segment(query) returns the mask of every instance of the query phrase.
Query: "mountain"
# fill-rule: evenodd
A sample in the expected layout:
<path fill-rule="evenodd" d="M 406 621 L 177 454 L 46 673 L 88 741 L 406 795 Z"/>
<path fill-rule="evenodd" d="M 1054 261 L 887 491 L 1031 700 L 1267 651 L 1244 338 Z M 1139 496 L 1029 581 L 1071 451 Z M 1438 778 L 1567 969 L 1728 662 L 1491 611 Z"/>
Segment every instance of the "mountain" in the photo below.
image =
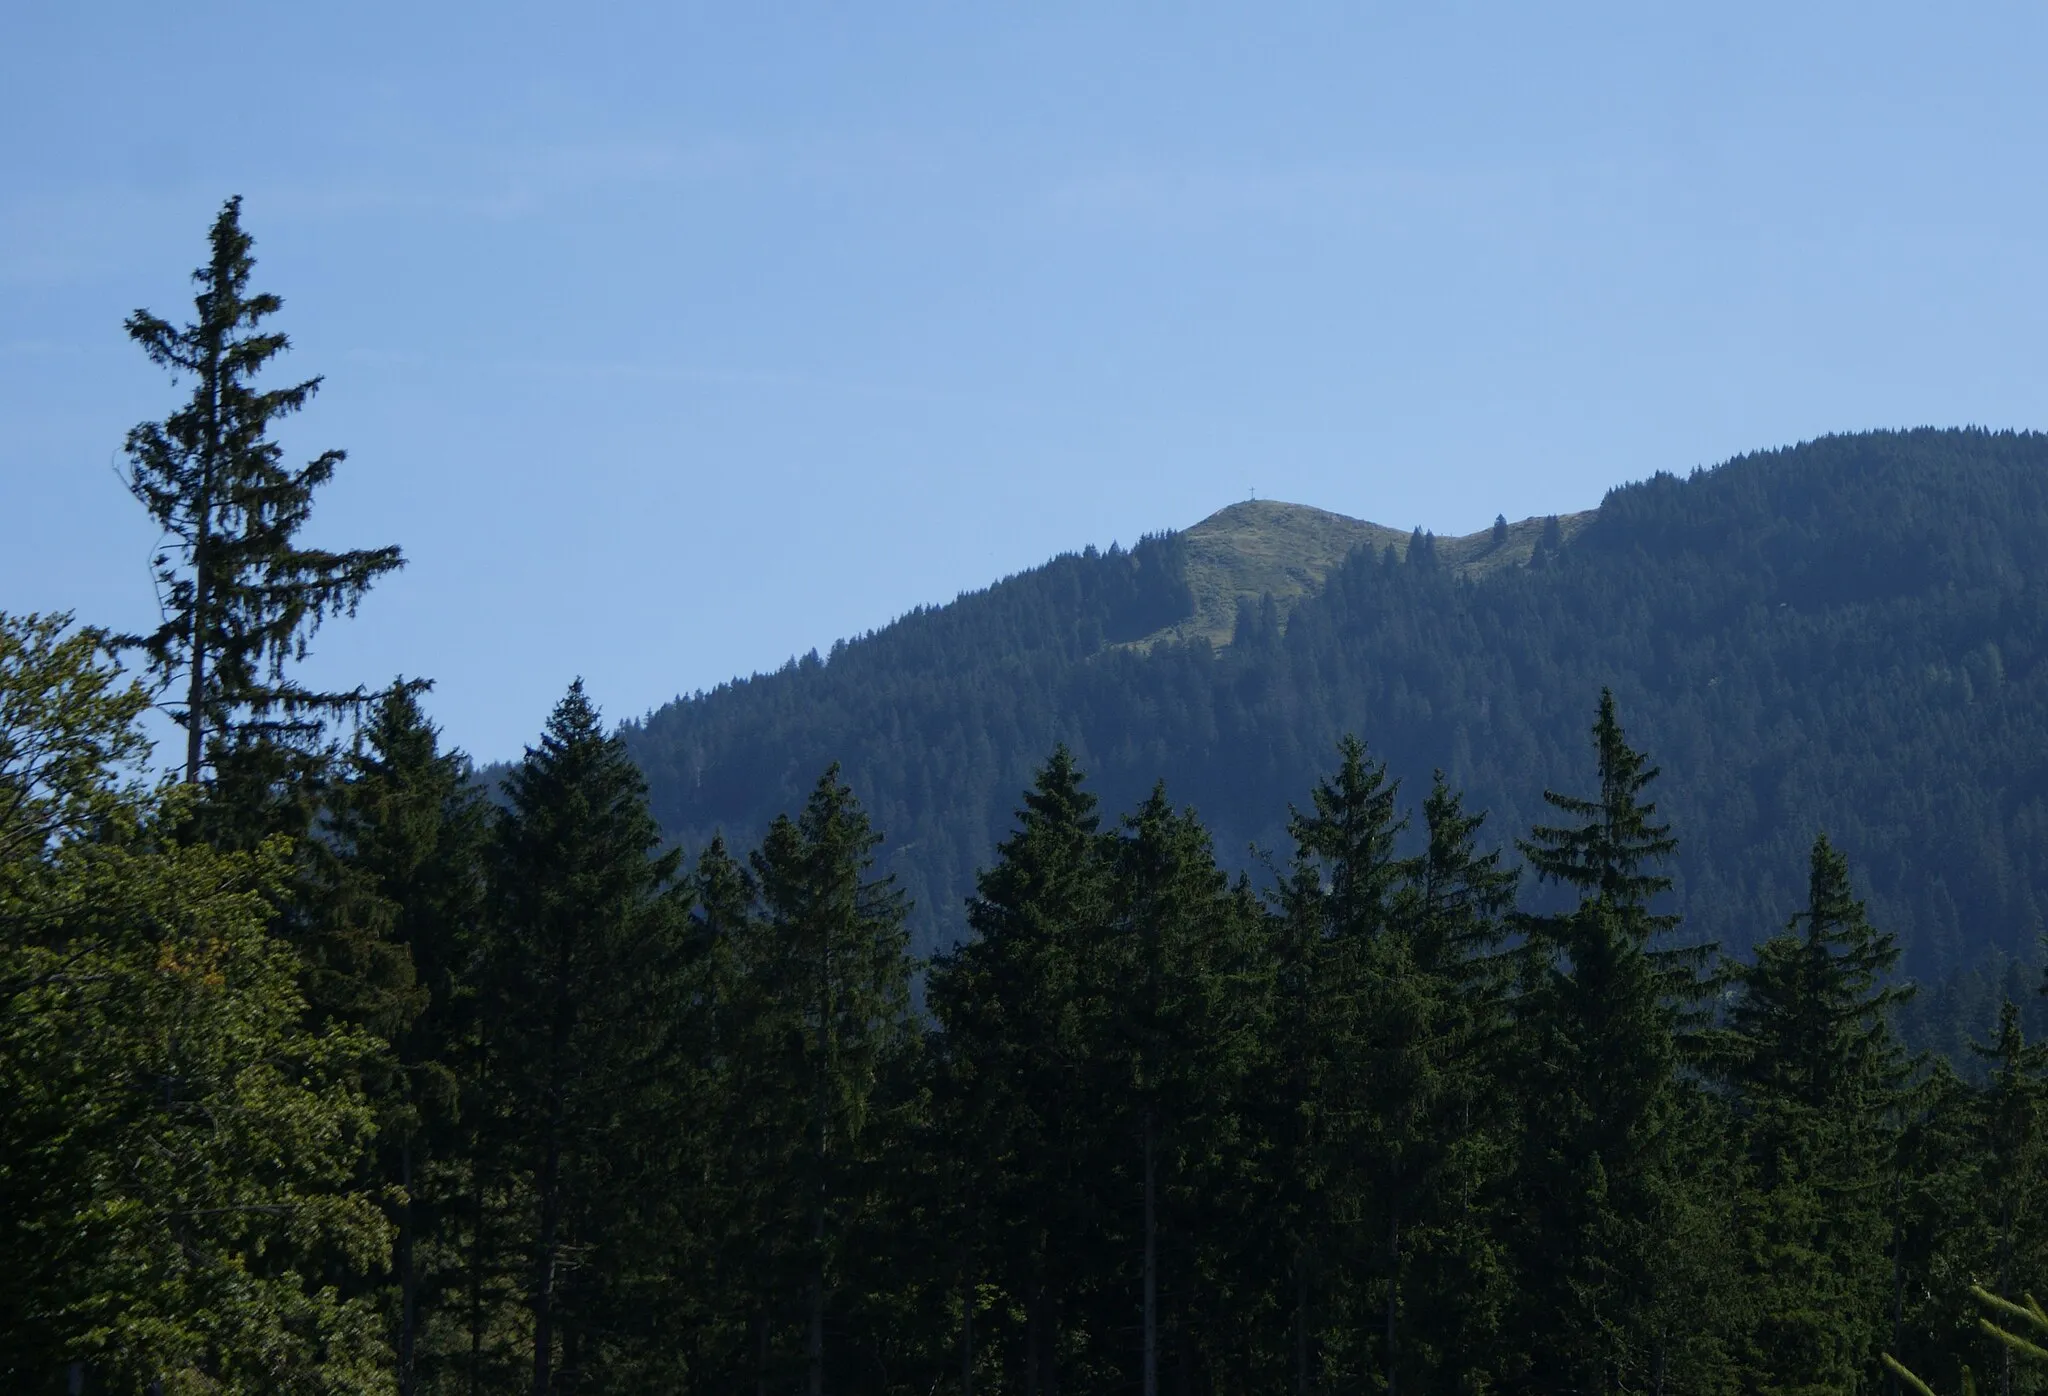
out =
<path fill-rule="evenodd" d="M 1601 686 L 1614 688 L 1628 735 L 1663 767 L 1655 792 L 1680 841 L 1675 899 L 1690 932 L 1738 951 L 1781 926 L 1802 895 L 1807 845 L 1821 827 L 1846 851 L 1878 924 L 1901 933 L 1912 971 L 1938 973 L 1995 954 L 2031 961 L 2048 899 L 2048 436 L 1920 429 L 1833 437 L 1614 488 L 1593 512 L 1446 540 L 1265 500 L 1233 505 L 1186 531 L 1148 536 L 1131 549 L 1083 550 L 758 676 L 675 702 L 624 728 L 668 833 L 694 850 L 717 828 L 747 841 L 836 760 L 888 835 L 887 862 L 917 902 L 916 943 L 926 950 L 958 937 L 964 900 L 1033 770 L 1057 740 L 1072 746 L 1109 810 L 1129 808 L 1158 780 L 1205 816 L 1225 857 L 1258 874 L 1254 845 L 1285 857 L 1284 822 L 1347 731 L 1363 737 L 1419 801 L 1436 767 L 1491 816 L 1485 833 L 1506 846 L 1544 814 L 1543 789 L 1584 792 L 1592 768 L 1586 733 Z"/>
<path fill-rule="evenodd" d="M 1194 601 L 1192 614 L 1135 643 L 1142 645 L 1203 637 L 1220 648 L 1234 637 L 1239 607 L 1272 597 L 1282 621 L 1298 600 L 1318 592 L 1328 575 L 1361 548 L 1378 555 L 1389 547 L 1404 555 L 1413 534 L 1303 505 L 1254 500 L 1228 506 L 1180 534 L 1184 573 Z M 1449 540 L 1425 536 L 1445 567 L 1475 578 L 1507 566 L 1527 566 L 1542 538 L 1545 519 L 1529 519 L 1507 527 L 1505 536 L 1497 540 L 1493 529 Z M 1560 516 L 1561 538 L 1570 538 L 1593 516 L 1590 512 Z"/>

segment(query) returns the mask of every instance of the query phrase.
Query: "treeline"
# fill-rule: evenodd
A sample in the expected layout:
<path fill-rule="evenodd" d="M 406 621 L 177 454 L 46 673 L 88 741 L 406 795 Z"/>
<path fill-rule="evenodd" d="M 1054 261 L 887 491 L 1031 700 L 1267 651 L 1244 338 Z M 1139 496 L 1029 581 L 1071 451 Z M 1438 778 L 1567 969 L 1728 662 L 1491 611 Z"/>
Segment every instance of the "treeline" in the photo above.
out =
<path fill-rule="evenodd" d="M 120 686 L 95 636 L 38 621 L 6 627 L 5 1066 L 8 1252 L 0 1287 L 10 1389 L 463 1393 L 831 1391 L 1856 1390 L 1878 1381 L 1884 1351 L 1937 1378 L 2000 1368 L 1966 1287 L 2018 1294 L 2048 1259 L 2048 1065 L 2008 1004 L 1979 1087 L 1901 1049 L 1890 1026 L 1896 944 L 1866 918 L 1840 853 L 1816 840 L 1806 902 L 1746 961 L 1722 963 L 1659 910 L 1674 840 L 1647 797 L 1650 772 L 1603 700 L 1585 787 L 1517 843 L 1533 876 L 1568 893 L 1552 911 L 1518 910 L 1518 875 L 1441 780 L 1411 813 L 1384 767 L 1351 741 L 1290 821 L 1290 854 L 1262 892 L 1220 870 L 1203 824 L 1160 791 L 1107 821 L 1064 749 L 1044 764 L 970 909 L 976 936 L 929 966 L 925 1015 L 913 1011 L 903 898 L 873 867 L 878 835 L 835 770 L 751 852 L 711 843 L 686 867 L 663 844 L 626 751 L 573 688 L 492 806 L 400 685 L 381 695 L 355 746 L 321 779 L 319 836 L 233 851 L 193 831 L 247 826 L 221 786 L 139 792 L 114 778 L 143 695 Z"/>

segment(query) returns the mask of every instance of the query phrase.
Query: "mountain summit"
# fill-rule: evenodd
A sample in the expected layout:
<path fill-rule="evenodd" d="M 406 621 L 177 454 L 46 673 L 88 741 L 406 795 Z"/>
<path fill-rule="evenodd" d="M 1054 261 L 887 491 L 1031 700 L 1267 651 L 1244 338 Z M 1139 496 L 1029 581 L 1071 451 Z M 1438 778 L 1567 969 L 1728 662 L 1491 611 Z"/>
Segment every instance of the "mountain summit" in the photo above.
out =
<path fill-rule="evenodd" d="M 1220 647 L 1232 641 L 1241 604 L 1259 604 L 1270 595 L 1283 622 L 1298 601 L 1319 591 L 1328 575 L 1362 548 L 1377 556 L 1390 548 L 1404 556 L 1413 534 L 1306 505 L 1270 500 L 1250 500 L 1224 507 L 1178 535 L 1183 547 L 1185 574 L 1193 599 L 1193 615 L 1148 637 L 1144 643 L 1202 637 Z M 1508 525 L 1505 539 L 1497 540 L 1492 529 L 1459 537 L 1428 537 L 1444 565 L 1475 578 L 1505 566 L 1526 566 L 1540 543 L 1546 519 L 1532 518 Z M 1570 539 L 1593 515 L 1588 512 L 1558 516 L 1563 539 Z"/>

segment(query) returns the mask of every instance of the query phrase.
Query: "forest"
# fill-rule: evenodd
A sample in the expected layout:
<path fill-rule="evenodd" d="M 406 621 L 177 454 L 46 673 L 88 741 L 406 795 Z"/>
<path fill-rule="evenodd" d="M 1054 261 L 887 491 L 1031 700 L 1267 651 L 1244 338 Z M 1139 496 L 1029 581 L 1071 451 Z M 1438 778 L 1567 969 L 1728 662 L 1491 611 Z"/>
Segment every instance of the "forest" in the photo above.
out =
<path fill-rule="evenodd" d="M 128 335 L 193 394 L 127 438 L 132 493 L 163 529 L 161 629 L 127 637 L 62 616 L 0 615 L 0 1371 L 20 1393 L 1216 1393 L 2041 1391 L 2048 1318 L 2029 1306 L 2048 1256 L 2048 1053 L 2039 1042 L 2031 879 L 2042 851 L 2016 835 L 2038 797 L 2037 552 L 2017 503 L 2039 503 L 2041 439 L 1957 434 L 1845 440 L 1616 491 L 1588 529 L 1494 589 L 1440 576 L 1422 536 L 1405 556 L 1358 556 L 1284 622 L 1250 605 L 1229 650 L 1118 648 L 1184 613 L 1171 538 L 1078 558 L 704 703 L 781 705 L 698 779 L 767 812 L 742 835 L 675 838 L 649 723 L 613 727 L 573 683 L 521 761 L 485 776 L 434 727 L 426 682 L 315 692 L 294 678 L 305 640 L 404 564 L 398 548 L 308 549 L 296 537 L 342 454 L 289 466 L 268 432 L 321 385 L 257 386 L 286 345 L 233 200 L 213 225 L 189 324 L 136 313 Z M 837 694 L 847 747 L 936 779 L 928 753 L 985 716 L 991 768 L 1046 692 L 1071 683 L 1088 744 L 1045 733 L 964 887 L 961 936 L 918 943 L 916 889 L 897 871 L 863 778 L 826 757 L 793 790 L 746 772 L 810 759 L 793 726 L 810 693 Z M 1951 864 L 1950 906 L 2008 959 L 1948 1052 L 1915 1049 L 1902 918 L 1916 877 L 1860 851 L 1904 847 Z M 1258 859 L 1225 854 L 1211 804 L 1292 768 L 1273 741 L 1238 744 L 1239 768 L 1187 775 L 1316 669 L 1397 735 L 1465 731 L 1471 751 L 1418 777 L 1396 768 L 1373 721 L 1313 738 L 1334 707 L 1288 727 L 1310 773 L 1229 827 L 1261 831 Z M 1533 707 L 1492 711 L 1542 785 L 1527 806 L 1500 803 L 1449 675 L 1421 680 L 1428 656 L 1535 691 L 1566 670 L 1586 686 L 1554 758 Z M 1664 790 L 1738 746 L 1786 763 L 1770 788 L 1667 800 Z M 982 647 L 965 708 L 905 690 L 961 647 Z M 1845 751 L 1921 791 L 1915 825 L 1895 800 L 1835 825 L 1817 817 L 1882 788 Z M 183 748 L 158 776 L 141 721 L 169 704 Z M 1742 857 L 1775 870 L 1794 819 L 1805 821 L 1796 874 L 1734 878 Z M 1729 499 L 1783 527 L 1729 532 Z M 1894 520 L 1885 502 L 1916 488 L 1928 507 Z M 1967 478 L 1989 503 L 1943 513 Z M 1892 674 L 1897 707 L 1857 685 Z M 1685 584 L 1627 590 L 1658 567 Z"/>
<path fill-rule="evenodd" d="M 1899 937 L 1905 967 L 1968 1017 L 1915 1024 L 1916 1038 L 1959 1056 L 2018 976 L 2036 977 L 2048 882 L 2048 438 L 2033 434 L 1933 430 L 1835 437 L 1616 488 L 1562 546 L 1476 579 L 1443 563 L 1421 530 L 1404 547 L 1358 551 L 1283 619 L 1246 597 L 1232 644 L 1136 644 L 1189 612 L 1175 535 L 1067 557 L 769 673 L 674 702 L 623 727 L 666 833 L 693 848 L 718 830 L 752 839 L 834 760 L 893 838 L 886 864 L 914 899 L 913 944 L 926 954 L 957 941 L 975 876 L 1007 829 L 1016 792 L 1056 742 L 1073 750 L 1112 809 L 1135 805 L 1158 778 L 1204 813 L 1226 867 L 1253 875 L 1286 845 L 1286 817 L 1346 732 L 1368 737 L 1396 775 L 1418 787 L 1437 769 L 1504 827 L 1526 828 L 1582 766 L 1584 717 L 1607 686 L 1667 772 L 1662 803 L 1686 837 L 1671 866 L 1673 907 L 1701 937 L 1744 952 L 1803 895 L 1810 841 L 1823 827 L 1858 867 L 1873 914 Z"/>

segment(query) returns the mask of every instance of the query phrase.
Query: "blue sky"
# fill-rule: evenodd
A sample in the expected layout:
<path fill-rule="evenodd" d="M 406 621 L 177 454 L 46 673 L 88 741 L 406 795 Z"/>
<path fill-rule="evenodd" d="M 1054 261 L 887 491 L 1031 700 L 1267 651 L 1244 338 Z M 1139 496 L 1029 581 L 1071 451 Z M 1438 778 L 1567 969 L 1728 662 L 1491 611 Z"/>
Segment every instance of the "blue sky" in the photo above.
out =
<path fill-rule="evenodd" d="M 292 371 L 328 379 L 287 440 L 351 453 L 312 526 L 313 542 L 403 545 L 412 563 L 318 642 L 312 677 L 347 683 L 426 674 L 449 736 L 483 758 L 515 755 L 577 673 L 615 718 L 760 668 L 1070 549 L 1191 523 L 1250 491 L 1440 533 L 1595 504 L 1609 484 L 1840 430 L 1912 424 L 2048 425 L 2046 12 L 2035 6 L 1092 5 L 183 5 L 14 4 L 0 26 L 0 605 L 138 628 L 152 617 L 151 530 L 116 478 L 124 430 L 178 401 L 119 329 L 135 306 L 177 317 L 219 201 L 242 193 L 262 286 L 285 296 Z"/>

